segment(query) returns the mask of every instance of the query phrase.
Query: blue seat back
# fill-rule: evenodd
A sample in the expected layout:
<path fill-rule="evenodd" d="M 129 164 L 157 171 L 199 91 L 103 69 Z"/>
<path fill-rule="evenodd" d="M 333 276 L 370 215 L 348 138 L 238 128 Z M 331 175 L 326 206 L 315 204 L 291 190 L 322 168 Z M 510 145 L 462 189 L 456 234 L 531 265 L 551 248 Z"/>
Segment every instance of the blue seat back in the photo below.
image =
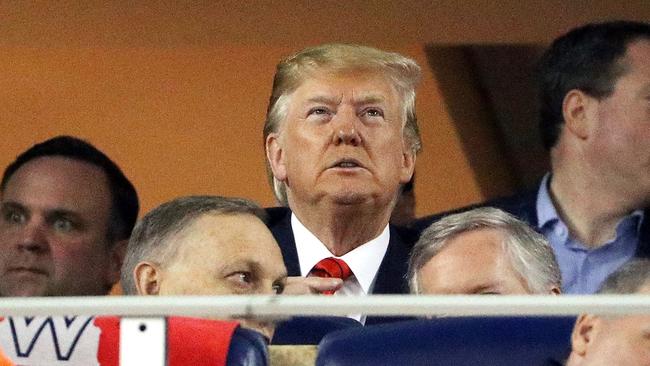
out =
<path fill-rule="evenodd" d="M 362 327 L 361 323 L 353 319 L 346 317 L 326 316 L 310 317 L 300 316 L 278 323 L 271 344 L 276 345 L 314 345 L 319 344 L 323 337 L 332 332 L 352 328 L 358 328 Z"/>
<path fill-rule="evenodd" d="M 269 364 L 268 357 L 268 352 L 266 338 L 258 332 L 245 328 L 239 327 L 233 334 L 228 352 L 226 366 L 265 366 Z"/>
<path fill-rule="evenodd" d="M 452 317 L 402 322 L 337 332 L 327 335 L 320 344 L 316 366 L 353 366 L 403 365 L 414 366 L 425 365 L 430 366 L 443 365 L 466 366 L 522 366 L 561 365 L 570 350 L 570 336 L 576 317 Z"/>

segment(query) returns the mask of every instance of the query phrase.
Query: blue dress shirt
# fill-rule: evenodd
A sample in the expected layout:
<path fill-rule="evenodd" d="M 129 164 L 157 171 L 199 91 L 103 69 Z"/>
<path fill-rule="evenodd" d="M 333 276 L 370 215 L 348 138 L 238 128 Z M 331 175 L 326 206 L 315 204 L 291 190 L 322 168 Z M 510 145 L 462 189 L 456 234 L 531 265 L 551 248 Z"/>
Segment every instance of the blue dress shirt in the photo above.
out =
<path fill-rule="evenodd" d="M 563 292 L 569 294 L 592 294 L 596 292 L 607 277 L 627 261 L 633 258 L 639 242 L 641 224 L 644 218 L 642 209 L 635 211 L 620 221 L 616 228 L 616 236 L 613 240 L 593 249 L 570 237 L 568 228 L 558 215 L 549 193 L 548 186 L 550 175 L 547 174 L 542 181 L 538 193 L 536 205 L 538 220 L 538 229 L 549 241 L 554 251 L 561 271 Z"/>

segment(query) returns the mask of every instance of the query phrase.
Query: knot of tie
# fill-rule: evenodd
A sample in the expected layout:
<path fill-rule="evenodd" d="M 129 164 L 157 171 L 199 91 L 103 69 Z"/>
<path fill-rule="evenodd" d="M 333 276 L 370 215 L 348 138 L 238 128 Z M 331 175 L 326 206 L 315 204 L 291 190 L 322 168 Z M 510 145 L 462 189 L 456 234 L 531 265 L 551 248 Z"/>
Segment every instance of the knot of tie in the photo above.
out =
<path fill-rule="evenodd" d="M 344 281 L 352 275 L 352 272 L 350 268 L 344 260 L 332 257 L 328 257 L 323 259 L 316 264 L 309 272 L 308 276 L 322 277 L 329 278 L 339 278 Z M 335 291 L 325 291 L 324 294 L 333 294 Z"/>

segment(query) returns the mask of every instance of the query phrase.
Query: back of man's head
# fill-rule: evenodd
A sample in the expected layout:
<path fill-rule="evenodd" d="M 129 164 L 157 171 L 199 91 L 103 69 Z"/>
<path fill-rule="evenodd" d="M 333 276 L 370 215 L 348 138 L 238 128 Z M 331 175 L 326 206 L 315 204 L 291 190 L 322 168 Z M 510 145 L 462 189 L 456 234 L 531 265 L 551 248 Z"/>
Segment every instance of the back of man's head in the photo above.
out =
<path fill-rule="evenodd" d="M 24 165 L 36 159 L 47 157 L 61 157 L 91 164 L 101 169 L 106 176 L 111 194 L 111 218 L 107 234 L 111 242 L 128 239 L 137 219 L 139 208 L 139 201 L 135 188 L 119 167 L 104 153 L 86 141 L 72 136 L 58 136 L 37 144 L 22 153 L 5 169 L 0 185 L 0 190 L 4 191 L 11 177 Z"/>
<path fill-rule="evenodd" d="M 538 77 L 540 97 L 540 127 L 544 145 L 549 151 L 557 142 L 564 123 L 562 110 L 564 99 L 568 92 L 575 89 L 599 99 L 610 95 L 618 78 L 626 72 L 626 66 L 620 62 L 630 44 L 641 39 L 650 39 L 650 24 L 646 22 L 613 21 L 586 25 L 574 29 L 555 40 L 542 57 L 538 67 Z"/>

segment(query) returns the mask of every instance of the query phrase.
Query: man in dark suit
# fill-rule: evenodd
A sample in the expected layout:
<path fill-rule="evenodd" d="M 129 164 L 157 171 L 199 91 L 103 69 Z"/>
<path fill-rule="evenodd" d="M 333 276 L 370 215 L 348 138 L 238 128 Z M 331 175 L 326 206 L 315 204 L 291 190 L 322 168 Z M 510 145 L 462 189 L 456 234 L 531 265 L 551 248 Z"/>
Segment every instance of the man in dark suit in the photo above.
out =
<path fill-rule="evenodd" d="M 633 257 L 647 257 L 650 253 L 650 219 L 648 212 L 650 197 L 650 24 L 620 21 L 582 26 L 555 40 L 542 58 L 539 69 L 541 105 L 541 130 L 545 145 L 550 151 L 552 168 L 535 191 L 484 204 L 501 208 L 525 220 L 546 236 L 553 248 L 561 269 L 564 293 L 595 293 L 607 276 Z M 425 227 L 437 218 L 433 217 L 418 222 L 417 227 Z"/>
<path fill-rule="evenodd" d="M 401 187 L 411 179 L 420 141 L 415 115 L 415 88 L 420 78 L 420 68 L 414 61 L 401 55 L 363 46 L 331 44 L 306 49 L 280 62 L 277 68 L 264 131 L 267 158 L 276 197 L 285 207 L 268 209 L 271 219 L 270 228 L 282 248 L 285 264 L 291 277 L 287 285 L 286 293 L 335 293 L 339 295 L 361 295 L 371 293 L 408 293 L 405 277 L 409 250 L 412 244 L 411 236 L 389 225 L 389 220 Z M 339 274 L 325 273 L 329 278 L 318 278 L 325 272 L 320 267 L 323 259 L 336 267 Z"/>

